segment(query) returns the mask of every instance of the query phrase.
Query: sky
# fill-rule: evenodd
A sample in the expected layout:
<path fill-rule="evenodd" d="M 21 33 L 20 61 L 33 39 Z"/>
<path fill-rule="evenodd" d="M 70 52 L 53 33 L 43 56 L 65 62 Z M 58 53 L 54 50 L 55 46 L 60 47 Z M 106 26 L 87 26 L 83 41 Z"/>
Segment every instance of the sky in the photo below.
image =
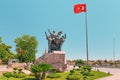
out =
<path fill-rule="evenodd" d="M 48 43 L 45 36 L 45 32 L 46 32 L 48 33 L 48 29 L 52 30 L 51 31 L 55 30 L 57 32 L 61 30 L 63 31 L 63 34 L 66 33 L 67 37 L 62 47 L 62 50 L 66 52 L 66 59 L 70 60 L 77 59 L 82 59 L 86 60 L 86 47 L 85 18 L 85 13 L 75 14 L 74 15 L 73 7 L 75 4 L 86 3 L 87 5 L 87 13 L 88 41 L 89 59 L 92 60 L 96 60 L 101 59 L 106 60 L 104 59 L 112 60 L 113 58 L 113 39 L 115 39 L 115 59 L 120 59 L 120 8 L 120 0 L 0 0 L 0 35 L 2 38 L 3 42 L 7 44 L 12 46 L 11 50 L 15 53 L 16 53 L 14 40 L 18 37 L 20 37 L 26 34 L 31 36 L 35 36 L 39 43 L 38 48 L 37 57 L 38 57 L 42 56 L 46 48 L 47 51 L 48 49 Z"/>

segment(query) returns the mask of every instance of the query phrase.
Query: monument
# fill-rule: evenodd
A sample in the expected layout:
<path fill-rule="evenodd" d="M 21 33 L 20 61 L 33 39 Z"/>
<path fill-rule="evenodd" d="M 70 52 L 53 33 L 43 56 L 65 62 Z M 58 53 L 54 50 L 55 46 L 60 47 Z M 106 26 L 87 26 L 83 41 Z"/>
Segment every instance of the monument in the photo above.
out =
<path fill-rule="evenodd" d="M 44 62 L 50 64 L 55 67 L 58 71 L 65 71 L 67 67 L 65 56 L 65 51 L 62 51 L 62 46 L 66 38 L 66 34 L 62 35 L 62 31 L 57 32 L 57 33 L 54 31 L 51 32 L 48 28 L 48 32 L 49 34 L 48 36 L 47 32 L 45 32 L 46 38 L 48 41 L 48 51 L 45 50 L 44 54 L 36 60 L 36 63 Z"/>
<path fill-rule="evenodd" d="M 46 32 L 45 31 L 46 37 L 46 38 L 48 41 L 48 53 L 52 52 L 53 51 L 61 51 L 62 44 L 63 44 L 66 38 L 66 34 L 64 34 L 61 38 L 62 31 L 60 31 L 57 33 L 56 34 L 54 30 L 52 34 L 50 30 L 48 30 L 48 31 L 50 35 L 48 36 Z"/>

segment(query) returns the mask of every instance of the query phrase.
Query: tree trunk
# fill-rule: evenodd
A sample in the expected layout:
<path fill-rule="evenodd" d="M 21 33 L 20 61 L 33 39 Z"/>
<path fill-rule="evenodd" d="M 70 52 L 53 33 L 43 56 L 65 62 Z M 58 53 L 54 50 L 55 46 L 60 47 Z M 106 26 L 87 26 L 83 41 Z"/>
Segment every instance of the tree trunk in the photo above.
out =
<path fill-rule="evenodd" d="M 86 80 L 87 78 L 86 74 L 85 76 L 84 74 L 83 80 Z"/>
<path fill-rule="evenodd" d="M 39 73 L 35 73 L 35 76 L 36 80 L 41 80 L 41 74 Z"/>
<path fill-rule="evenodd" d="M 45 80 L 45 78 L 46 72 L 43 72 L 42 75 L 41 80 Z"/>
<path fill-rule="evenodd" d="M 30 64 L 31 66 L 30 62 L 27 62 L 26 65 L 27 65 L 26 68 L 28 70 L 30 70 Z"/>

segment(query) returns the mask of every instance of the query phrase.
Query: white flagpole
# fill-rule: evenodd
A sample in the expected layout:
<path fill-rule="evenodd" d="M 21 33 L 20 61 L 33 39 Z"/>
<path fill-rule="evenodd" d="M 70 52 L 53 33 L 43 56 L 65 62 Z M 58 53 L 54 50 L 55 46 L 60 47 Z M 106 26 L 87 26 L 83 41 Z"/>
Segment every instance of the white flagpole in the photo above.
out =
<path fill-rule="evenodd" d="M 85 18 L 86 30 L 86 52 L 87 62 L 87 66 L 89 61 L 88 48 L 88 35 L 87 22 L 87 6 L 86 4 L 86 9 Z"/>
<path fill-rule="evenodd" d="M 115 64 L 115 38 L 113 38 L 113 60 Z"/>

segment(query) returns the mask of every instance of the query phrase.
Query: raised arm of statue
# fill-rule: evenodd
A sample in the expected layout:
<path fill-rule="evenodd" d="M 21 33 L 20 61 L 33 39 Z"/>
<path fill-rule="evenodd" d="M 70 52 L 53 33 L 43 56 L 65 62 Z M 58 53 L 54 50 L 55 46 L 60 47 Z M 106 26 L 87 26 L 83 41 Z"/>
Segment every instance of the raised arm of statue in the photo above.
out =
<path fill-rule="evenodd" d="M 66 39 L 66 34 L 64 34 L 64 38 Z"/>
<path fill-rule="evenodd" d="M 45 31 L 46 38 L 47 40 L 48 36 L 47 33 Z"/>
<path fill-rule="evenodd" d="M 48 32 L 50 33 L 50 37 L 53 39 L 57 37 L 58 35 L 59 34 L 55 34 L 55 31 L 51 32 L 48 28 Z"/>
<path fill-rule="evenodd" d="M 53 35 L 49 29 L 48 30 L 48 32 L 51 34 L 49 35 Z"/>

